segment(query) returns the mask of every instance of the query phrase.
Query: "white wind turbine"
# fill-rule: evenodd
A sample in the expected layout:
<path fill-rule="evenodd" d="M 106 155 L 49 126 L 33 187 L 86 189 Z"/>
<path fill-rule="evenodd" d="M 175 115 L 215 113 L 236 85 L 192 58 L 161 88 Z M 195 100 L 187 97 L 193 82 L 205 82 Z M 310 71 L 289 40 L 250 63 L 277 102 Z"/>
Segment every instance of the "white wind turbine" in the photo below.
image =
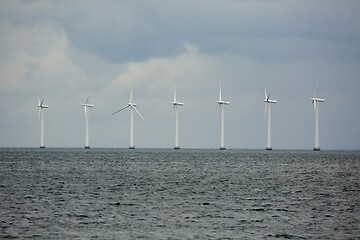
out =
<path fill-rule="evenodd" d="M 272 150 L 271 139 L 271 104 L 275 104 L 276 102 L 276 100 L 271 100 L 270 97 L 270 92 L 268 95 L 265 89 L 265 99 L 263 100 L 265 104 L 264 118 L 264 122 L 265 120 L 266 114 L 269 114 L 267 115 L 268 119 L 268 126 L 267 139 L 267 143 L 266 150 Z"/>
<path fill-rule="evenodd" d="M 220 146 L 220 150 L 225 150 L 226 148 L 224 142 L 224 105 L 228 105 L 231 103 L 222 100 L 221 91 L 221 83 L 219 83 L 219 100 L 216 102 L 219 104 L 219 108 L 221 112 L 221 137 Z"/>
<path fill-rule="evenodd" d="M 40 148 L 45 148 L 44 141 L 44 114 L 43 109 L 48 107 L 49 106 L 44 104 L 44 98 L 41 102 L 38 98 L 37 101 L 38 99 L 38 106 L 37 106 L 39 109 L 38 122 L 40 119 Z"/>
<path fill-rule="evenodd" d="M 131 89 L 130 99 L 128 104 L 122 108 L 116 111 L 111 115 L 113 115 L 129 107 L 130 107 L 131 111 L 130 128 L 130 144 L 129 149 L 135 149 L 133 133 L 133 111 L 135 110 L 142 119 L 144 119 L 144 118 L 137 109 L 136 107 L 136 103 L 133 103 L 132 99 L 133 97 L 133 86 Z"/>
<path fill-rule="evenodd" d="M 93 107 L 95 106 L 93 104 L 88 103 L 89 96 L 88 96 L 85 102 L 80 105 L 84 107 L 85 117 L 85 144 L 84 148 L 87 149 L 91 148 L 90 147 L 89 140 L 89 113 L 88 108 Z"/>
<path fill-rule="evenodd" d="M 179 130 L 178 113 L 178 106 L 183 106 L 183 103 L 176 100 L 176 87 L 175 85 L 174 94 L 174 98 L 172 104 L 174 105 L 175 115 L 175 144 L 174 149 L 180 149 L 179 140 Z"/>
<path fill-rule="evenodd" d="M 318 76 L 316 86 L 315 88 L 314 97 L 312 98 L 311 99 L 314 109 L 315 113 L 315 145 L 313 150 L 316 151 L 320 151 L 319 138 L 319 108 L 318 103 L 320 102 L 324 102 L 325 100 L 321 98 L 317 98 L 316 96 L 317 92 L 317 89 L 319 78 Z"/>

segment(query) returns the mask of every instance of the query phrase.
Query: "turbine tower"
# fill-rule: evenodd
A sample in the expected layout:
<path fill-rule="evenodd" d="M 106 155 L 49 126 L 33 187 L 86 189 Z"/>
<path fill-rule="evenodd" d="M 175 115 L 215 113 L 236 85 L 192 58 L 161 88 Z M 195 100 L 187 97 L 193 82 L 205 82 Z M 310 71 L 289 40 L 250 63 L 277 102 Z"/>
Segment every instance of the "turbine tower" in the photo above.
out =
<path fill-rule="evenodd" d="M 318 77 L 315 89 L 314 96 L 311 100 L 314 108 L 315 114 L 315 145 L 313 150 L 316 151 L 320 151 L 319 138 L 319 102 L 324 102 L 325 100 L 321 98 L 317 98 L 316 96 L 317 92 L 317 89 L 319 77 Z"/>
<path fill-rule="evenodd" d="M 130 107 L 131 112 L 130 115 L 130 144 L 129 149 L 135 149 L 134 141 L 133 130 L 133 114 L 134 110 L 136 111 L 139 116 L 143 119 L 145 118 L 141 115 L 141 113 L 137 110 L 136 105 L 138 104 L 134 103 L 133 102 L 133 86 L 131 89 L 130 99 L 128 104 L 122 108 L 116 111 L 111 115 L 113 115 L 129 107 Z"/>
<path fill-rule="evenodd" d="M 89 140 L 89 115 L 88 108 L 93 107 L 95 106 L 93 104 L 88 103 L 89 96 L 88 96 L 85 103 L 83 103 L 80 105 L 84 107 L 85 117 L 85 144 L 84 148 L 87 149 L 91 148 L 90 147 Z"/>
<path fill-rule="evenodd" d="M 174 105 L 175 115 L 175 144 L 174 149 L 180 149 L 179 140 L 179 130 L 178 113 L 178 106 L 183 106 L 183 103 L 176 100 L 176 87 L 175 85 L 174 94 L 174 98 L 172 104 Z"/>
<path fill-rule="evenodd" d="M 44 114 L 43 110 L 49 106 L 44 104 L 44 98 L 41 102 L 38 98 L 37 101 L 38 99 L 38 106 L 37 106 L 39 109 L 38 122 L 40 119 L 40 148 L 45 148 L 44 139 Z"/>
<path fill-rule="evenodd" d="M 263 100 L 265 104 L 264 118 L 264 122 L 267 113 L 268 111 L 268 126 L 267 139 L 267 143 L 266 150 L 272 150 L 271 139 L 271 106 L 272 102 L 274 105 L 276 102 L 276 100 L 271 100 L 270 97 L 270 92 L 268 95 L 265 89 L 265 99 Z"/>
<path fill-rule="evenodd" d="M 221 112 L 221 137 L 220 146 L 220 150 L 225 150 L 226 148 L 224 142 L 224 105 L 228 105 L 231 103 L 229 102 L 223 101 L 221 95 L 221 83 L 219 83 L 219 100 L 216 102 L 219 104 L 219 108 Z"/>

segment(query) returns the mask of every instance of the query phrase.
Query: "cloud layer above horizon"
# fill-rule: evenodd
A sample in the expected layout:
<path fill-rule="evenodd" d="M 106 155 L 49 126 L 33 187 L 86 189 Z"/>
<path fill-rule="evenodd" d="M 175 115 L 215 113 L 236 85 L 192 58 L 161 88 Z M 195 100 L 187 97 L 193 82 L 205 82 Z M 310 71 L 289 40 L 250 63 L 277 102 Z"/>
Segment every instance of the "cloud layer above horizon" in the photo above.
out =
<path fill-rule="evenodd" d="M 0 147 L 36 147 L 39 143 L 37 97 L 44 98 L 49 107 L 45 112 L 45 144 L 49 147 L 80 147 L 84 145 L 85 126 L 83 109 L 79 104 L 90 94 L 89 101 L 96 106 L 90 110 L 90 143 L 92 147 L 128 147 L 130 113 L 125 111 L 113 116 L 110 114 L 129 102 L 130 90 L 134 84 L 134 99 L 145 120 L 135 116 L 135 146 L 140 147 L 172 148 L 174 144 L 175 125 L 173 108 L 171 104 L 174 86 L 177 86 L 178 99 L 184 102 L 184 107 L 180 109 L 180 145 L 184 148 L 218 148 L 220 141 L 220 123 L 216 119 L 219 82 L 222 81 L 223 99 L 231 102 L 225 109 L 225 143 L 228 148 L 264 148 L 266 143 L 263 100 L 265 88 L 278 103 L 272 107 L 272 140 L 274 149 L 312 149 L 314 142 L 314 113 L 310 100 L 314 93 L 317 76 L 319 76 L 318 96 L 326 99 L 320 107 L 320 144 L 323 149 L 360 149 L 360 128 L 358 122 L 360 115 L 360 80 L 360 3 L 356 1 L 309 1 L 258 0 L 172 1 L 161 0 L 107 1 L 14 1 L 0 2 Z"/>

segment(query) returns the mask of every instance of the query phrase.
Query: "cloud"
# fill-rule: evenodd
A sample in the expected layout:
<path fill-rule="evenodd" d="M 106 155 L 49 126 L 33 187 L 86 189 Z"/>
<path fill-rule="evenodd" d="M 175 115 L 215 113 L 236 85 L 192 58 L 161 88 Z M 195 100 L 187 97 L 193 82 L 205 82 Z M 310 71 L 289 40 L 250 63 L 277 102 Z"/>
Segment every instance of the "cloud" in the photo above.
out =
<path fill-rule="evenodd" d="M 216 1 L 134 1 L 75 1 L 50 2 L 46 1 L 9 1 L 0 4 L 0 110 L 3 114 L 0 119 L 0 146 L 37 146 L 37 119 L 36 96 L 42 97 L 50 107 L 45 114 L 46 140 L 49 146 L 81 146 L 83 141 L 83 109 L 76 104 L 85 100 L 90 90 L 90 100 L 95 106 L 90 113 L 90 140 L 93 146 L 104 147 L 127 147 L 129 138 L 129 115 L 124 112 L 112 117 L 113 112 L 128 102 L 131 86 L 134 82 L 134 99 L 147 121 L 135 118 L 135 144 L 141 147 L 172 147 L 174 134 L 172 101 L 173 87 L 177 84 L 178 98 L 186 104 L 180 111 L 180 142 L 183 147 L 218 147 L 219 123 L 214 123 L 217 109 L 218 83 L 222 81 L 223 97 L 232 103 L 225 110 L 225 133 L 227 146 L 237 148 L 262 148 L 265 142 L 263 123 L 263 91 L 265 86 L 279 102 L 272 108 L 274 148 L 312 148 L 313 138 L 313 112 L 308 102 L 313 93 L 317 74 L 320 73 L 319 94 L 327 100 L 321 107 L 320 139 L 326 148 L 358 148 L 360 132 L 357 121 L 360 115 L 356 103 L 360 101 L 358 92 L 360 68 L 359 25 L 359 10 L 357 1 Z"/>
<path fill-rule="evenodd" d="M 199 51 L 198 46 L 191 44 L 184 44 L 184 51 L 178 55 L 173 57 L 154 58 L 143 61 L 127 63 L 123 65 L 123 71 L 109 85 L 105 91 L 117 94 L 119 90 L 125 87 L 129 89 L 133 82 L 142 93 L 141 95 L 150 96 L 164 96 L 164 89 L 172 89 L 176 83 L 179 89 L 183 89 L 187 86 L 187 90 L 193 93 L 202 91 L 213 85 L 210 81 L 219 81 L 216 78 L 216 69 L 213 68 L 216 64 L 216 60 L 210 56 L 202 54 Z M 168 92 L 165 96 L 169 94 Z"/>
<path fill-rule="evenodd" d="M 84 77 L 80 69 L 69 60 L 67 56 L 67 52 L 69 44 L 66 34 L 63 30 L 52 23 L 48 23 L 32 25 L 24 24 L 10 24 L 6 23 L 0 25 L 0 29 L 1 39 L 1 52 L 3 53 L 1 57 L 1 68 L 0 75 L 2 91 L 6 91 L 10 89 L 26 89 L 32 86 L 37 86 L 42 90 L 52 85 L 58 86 L 62 85 L 69 88 L 74 87 L 74 76 L 76 76 L 77 80 L 84 81 Z"/>
<path fill-rule="evenodd" d="M 231 1 L 198 1 L 194 2 L 174 1 L 133 1 L 129 2 L 115 1 L 108 1 L 100 5 L 90 3 L 86 9 L 75 5 L 70 13 L 61 21 L 71 41 L 77 49 L 94 54 L 111 62 L 139 61 L 154 57 L 176 56 L 184 42 L 193 42 L 199 45 L 204 53 L 215 54 L 223 53 L 230 54 L 243 54 L 261 61 L 264 56 L 268 59 L 283 61 L 294 59 L 300 54 L 308 59 L 312 59 L 314 50 L 319 53 L 317 57 L 321 57 L 323 53 L 328 54 L 322 60 L 328 59 L 329 51 L 335 58 L 337 53 L 332 51 L 336 45 L 340 44 L 346 53 L 350 53 L 354 46 L 347 46 L 348 42 L 357 43 L 360 36 L 358 23 L 360 14 L 357 1 L 346 1 L 340 5 L 335 1 Z"/>
<path fill-rule="evenodd" d="M 0 14 L 0 22 L 10 22 L 19 24 L 39 22 L 46 21 L 50 19 L 55 19 L 63 17 L 67 11 L 63 4 L 59 2 L 55 2 L 51 3 L 45 0 L 26 1 L 18 0 L 11 1 L 5 1 L 1 3 Z"/>

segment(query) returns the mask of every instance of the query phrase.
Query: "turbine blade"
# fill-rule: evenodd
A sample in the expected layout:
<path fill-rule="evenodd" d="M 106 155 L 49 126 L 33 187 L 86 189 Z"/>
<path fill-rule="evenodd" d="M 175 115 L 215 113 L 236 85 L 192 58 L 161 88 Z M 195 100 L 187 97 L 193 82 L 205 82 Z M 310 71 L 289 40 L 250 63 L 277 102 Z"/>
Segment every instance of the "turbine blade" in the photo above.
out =
<path fill-rule="evenodd" d="M 133 83 L 131 83 L 131 92 L 129 102 L 132 103 L 133 95 Z"/>
<path fill-rule="evenodd" d="M 41 101 L 40 105 L 42 108 L 43 103 L 45 98 Z"/>
<path fill-rule="evenodd" d="M 40 106 L 40 102 L 41 103 L 38 97 L 37 96 L 38 106 Z"/>
<path fill-rule="evenodd" d="M 317 91 L 319 79 L 319 73 L 317 76 L 317 80 L 315 88 L 314 97 L 315 99 L 316 97 Z"/>
<path fill-rule="evenodd" d="M 219 101 L 222 101 L 221 94 L 221 81 L 219 81 Z"/>
<path fill-rule="evenodd" d="M 175 84 L 174 91 L 174 101 L 172 102 L 176 102 L 176 86 Z"/>
<path fill-rule="evenodd" d="M 89 97 L 89 94 L 86 99 L 85 105 L 86 104 L 87 105 Z"/>
<path fill-rule="evenodd" d="M 92 86 L 90 86 L 88 92 L 88 98 L 90 95 L 92 90 Z"/>
<path fill-rule="evenodd" d="M 113 115 L 129 107 L 131 105 L 127 105 L 122 108 L 118 110 L 111 114 Z"/>
<path fill-rule="evenodd" d="M 265 91 L 265 101 L 268 102 L 270 98 L 270 93 L 267 93 L 266 88 Z"/>
<path fill-rule="evenodd" d="M 264 98 L 266 101 L 267 97 L 267 92 L 265 87 L 264 91 L 265 89 L 265 98 Z"/>
<path fill-rule="evenodd" d="M 137 109 L 136 107 L 132 106 L 131 106 L 139 115 L 143 120 L 145 120 L 143 116 L 141 114 Z"/>

